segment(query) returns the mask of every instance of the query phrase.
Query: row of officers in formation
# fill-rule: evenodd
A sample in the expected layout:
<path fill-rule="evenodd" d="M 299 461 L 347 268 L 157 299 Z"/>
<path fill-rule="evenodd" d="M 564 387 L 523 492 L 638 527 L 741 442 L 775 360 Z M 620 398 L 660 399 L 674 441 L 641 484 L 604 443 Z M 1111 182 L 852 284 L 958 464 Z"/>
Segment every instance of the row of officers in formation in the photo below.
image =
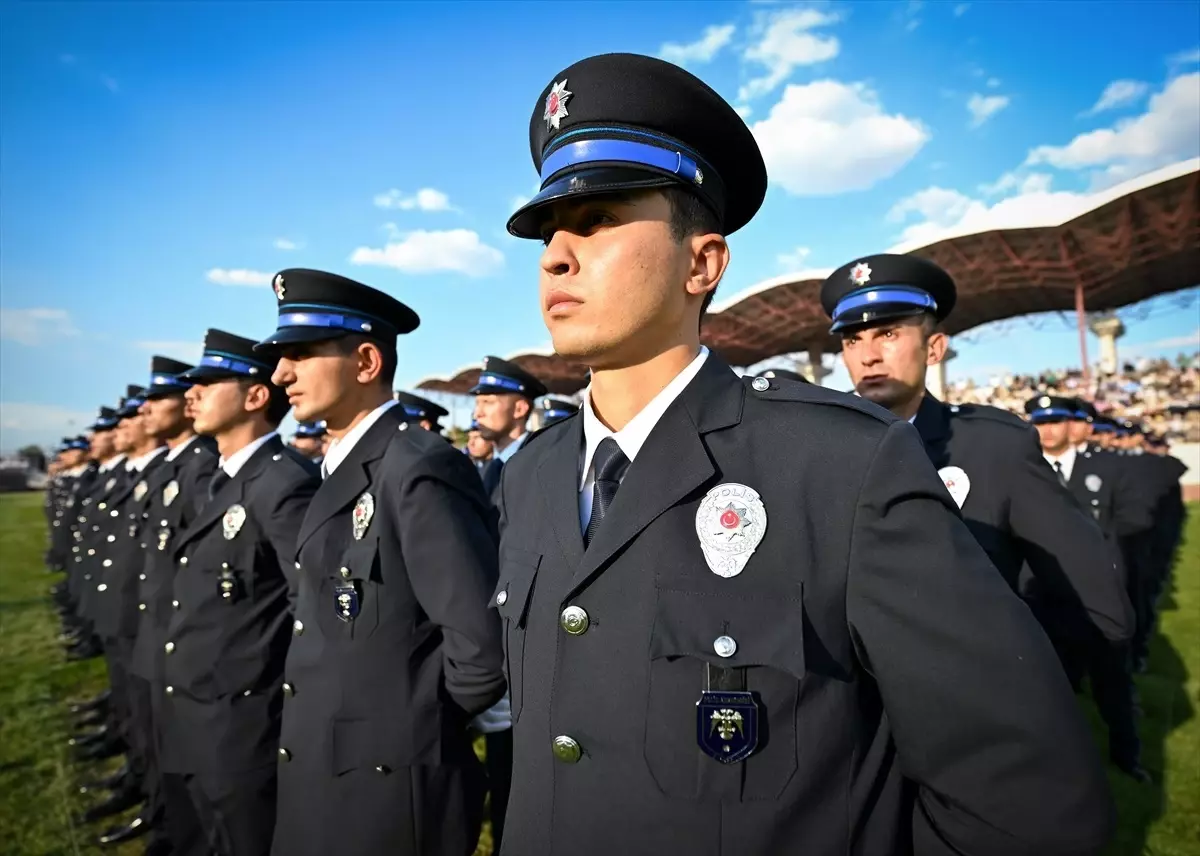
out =
<path fill-rule="evenodd" d="M 699 342 L 700 320 L 731 259 L 726 237 L 754 217 L 767 188 L 762 155 L 740 116 L 688 71 L 648 57 L 613 53 L 580 61 L 546 82 L 530 120 L 530 147 L 543 187 L 507 224 L 513 235 L 544 241 L 537 299 L 558 354 L 592 371 L 579 408 L 546 399 L 544 384 L 514 363 L 486 358 L 475 387 L 475 428 L 464 454 L 441 437 L 437 404 L 392 392 L 397 338 L 419 328 L 416 312 L 386 293 L 328 272 L 289 268 L 273 278 L 277 328 L 260 340 L 209 329 L 198 366 L 154 357 L 148 385 L 135 388 L 64 449 L 47 502 L 51 569 L 67 572 L 57 591 L 71 657 L 104 656 L 111 689 L 74 709 L 94 731 L 73 738 L 81 758 L 126 757 L 121 772 L 83 787 L 103 795 L 88 820 L 139 806 L 135 819 L 103 834 L 106 843 L 144 836 L 150 852 L 234 856 L 470 855 L 487 813 L 499 853 L 596 855 L 1098 854 L 1112 833 L 1115 815 L 1100 753 L 1071 690 L 1090 686 L 1107 726 L 1111 762 L 1139 782 L 1150 779 L 1140 762 L 1132 672 L 1144 666 L 1157 595 L 1168 578 L 1183 519 L 1178 463 L 1155 437 L 1102 417 L 1087 400 L 1037 395 L 1023 418 L 988 407 L 945 405 L 925 391 L 925 369 L 943 359 L 956 283 L 929 259 L 885 254 L 857 258 L 830 275 L 820 292 L 857 395 L 826 390 L 782 369 L 741 377 Z M 290 409 L 302 425 L 291 447 L 276 432 Z M 525 431 L 539 401 L 550 425 Z"/>

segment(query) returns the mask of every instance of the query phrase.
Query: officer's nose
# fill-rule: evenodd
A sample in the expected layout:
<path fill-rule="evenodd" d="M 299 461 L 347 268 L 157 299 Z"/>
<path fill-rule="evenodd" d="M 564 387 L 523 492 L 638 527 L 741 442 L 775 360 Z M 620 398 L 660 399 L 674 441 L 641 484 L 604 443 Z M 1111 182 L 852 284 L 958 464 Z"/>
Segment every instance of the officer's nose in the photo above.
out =
<path fill-rule="evenodd" d="M 540 262 L 542 271 L 552 277 L 571 276 L 578 272 L 579 268 L 578 260 L 574 251 L 574 242 L 578 240 L 577 236 L 564 229 L 557 229 L 544 249 Z"/>
<path fill-rule="evenodd" d="M 295 379 L 294 368 L 290 360 L 285 357 L 280 357 L 274 372 L 271 377 L 271 382 L 277 386 L 283 387 L 290 383 Z"/>

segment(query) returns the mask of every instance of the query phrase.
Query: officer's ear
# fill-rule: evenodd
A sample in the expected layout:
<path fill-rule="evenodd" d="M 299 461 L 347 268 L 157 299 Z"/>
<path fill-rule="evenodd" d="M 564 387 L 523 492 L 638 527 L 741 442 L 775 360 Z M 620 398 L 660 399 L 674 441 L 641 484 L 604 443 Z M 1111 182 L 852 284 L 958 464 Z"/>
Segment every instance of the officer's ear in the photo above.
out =
<path fill-rule="evenodd" d="M 926 366 L 932 366 L 941 363 L 945 358 L 948 347 L 948 338 L 945 333 L 937 329 L 937 321 L 931 315 L 924 315 L 922 319 L 922 331 L 925 335 L 926 357 Z"/>
<path fill-rule="evenodd" d="M 515 419 L 520 422 L 526 421 L 532 409 L 532 405 L 529 400 L 518 396 L 514 404 L 513 414 Z"/>
<path fill-rule="evenodd" d="M 364 338 L 357 345 L 355 352 L 358 361 L 356 379 L 361 385 L 369 385 L 382 377 L 385 363 L 382 349 L 375 341 Z"/>

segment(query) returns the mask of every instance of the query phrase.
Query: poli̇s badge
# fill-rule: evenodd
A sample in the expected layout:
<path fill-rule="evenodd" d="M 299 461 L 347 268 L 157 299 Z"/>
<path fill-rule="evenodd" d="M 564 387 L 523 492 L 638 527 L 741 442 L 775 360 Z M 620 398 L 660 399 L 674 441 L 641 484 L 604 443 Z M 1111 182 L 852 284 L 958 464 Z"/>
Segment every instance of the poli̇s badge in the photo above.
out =
<path fill-rule="evenodd" d="M 274 278 L 272 287 L 277 298 L 280 301 L 284 300 L 286 292 L 285 282 L 282 274 L 277 274 Z"/>
<path fill-rule="evenodd" d="M 710 757 L 727 764 L 739 762 L 749 757 L 757 747 L 759 736 L 759 707 L 751 692 L 711 692 L 705 691 L 696 705 L 697 744 Z"/>
<path fill-rule="evenodd" d="M 850 277 L 853 283 L 858 286 L 866 285 L 870 280 L 872 270 L 867 262 L 859 262 L 850 270 Z"/>
<path fill-rule="evenodd" d="M 148 490 L 147 482 L 143 480 L 136 485 L 133 494 L 134 502 L 140 502 L 145 496 Z"/>
<path fill-rule="evenodd" d="M 698 507 L 695 520 L 696 530 L 706 562 L 714 573 L 725 578 L 733 577 L 741 573 L 765 534 L 767 523 L 765 508 L 757 492 L 747 486 L 735 483 L 724 483 L 710 490 Z"/>
<path fill-rule="evenodd" d="M 375 506 L 373 497 L 369 492 L 365 492 L 358 499 L 352 513 L 352 519 L 353 535 L 356 540 L 361 540 L 364 536 L 374 514 Z"/>
<path fill-rule="evenodd" d="M 1094 474 L 1090 474 L 1086 477 L 1084 482 L 1087 489 L 1092 492 L 1099 492 L 1102 486 L 1103 482 L 1100 476 Z"/>
<path fill-rule="evenodd" d="M 222 519 L 223 535 L 226 540 L 232 540 L 241 531 L 246 519 L 246 511 L 240 504 L 234 504 L 228 509 Z"/>
<path fill-rule="evenodd" d="M 569 115 L 566 105 L 567 100 L 574 94 L 566 89 L 567 79 L 562 81 L 554 83 L 546 99 L 543 119 L 547 122 L 547 129 L 559 130 L 562 119 Z"/>
<path fill-rule="evenodd" d="M 970 480 L 966 473 L 959 467 L 950 466 L 940 469 L 938 473 L 948 491 L 961 510 L 971 488 Z"/>
<path fill-rule="evenodd" d="M 177 480 L 172 479 L 163 489 L 162 498 L 164 506 L 169 507 L 178 496 L 180 488 Z"/>

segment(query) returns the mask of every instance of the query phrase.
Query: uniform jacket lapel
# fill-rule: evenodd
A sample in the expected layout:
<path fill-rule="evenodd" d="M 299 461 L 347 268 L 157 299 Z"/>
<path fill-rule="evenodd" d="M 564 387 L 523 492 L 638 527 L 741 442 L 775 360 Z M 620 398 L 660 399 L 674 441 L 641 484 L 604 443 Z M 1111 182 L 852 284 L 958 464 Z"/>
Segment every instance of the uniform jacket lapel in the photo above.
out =
<path fill-rule="evenodd" d="M 262 472 L 267 462 L 283 450 L 282 440 L 276 436 L 261 446 L 228 482 L 224 484 L 214 497 L 208 500 L 175 544 L 176 551 L 205 532 L 216 521 L 220 519 L 231 506 L 242 503 L 245 493 L 245 487 Z"/>
<path fill-rule="evenodd" d="M 926 448 L 927 453 L 934 466 L 940 468 L 948 462 L 948 454 L 947 445 L 951 435 L 949 414 L 946 406 L 926 391 L 913 422 Z"/>
<path fill-rule="evenodd" d="M 717 472 L 702 435 L 740 423 L 745 393 L 744 385 L 724 362 L 711 353 L 699 373 L 668 408 L 629 467 L 607 516 L 583 556 L 571 583 L 572 591 L 577 590 L 606 565 L 620 550 L 663 513 L 701 489 Z M 578 447 L 570 472 L 579 479 Z M 576 501 L 569 506 L 576 511 L 578 507 L 576 490 Z M 577 512 L 575 524 L 578 533 L 579 523 Z"/>
<path fill-rule="evenodd" d="M 546 515 L 563 550 L 564 556 L 571 567 L 578 566 L 584 552 L 580 522 L 579 503 L 580 466 L 583 446 L 582 416 L 575 416 L 546 452 L 537 470 L 537 477 Z"/>
<path fill-rule="evenodd" d="M 378 419 L 359 440 L 346 458 L 324 481 L 317 491 L 307 509 L 296 544 L 297 556 L 307 540 L 326 522 L 355 500 L 371 485 L 370 465 L 384 455 L 392 438 L 400 428 L 402 407 L 393 407 L 381 415 Z"/>

